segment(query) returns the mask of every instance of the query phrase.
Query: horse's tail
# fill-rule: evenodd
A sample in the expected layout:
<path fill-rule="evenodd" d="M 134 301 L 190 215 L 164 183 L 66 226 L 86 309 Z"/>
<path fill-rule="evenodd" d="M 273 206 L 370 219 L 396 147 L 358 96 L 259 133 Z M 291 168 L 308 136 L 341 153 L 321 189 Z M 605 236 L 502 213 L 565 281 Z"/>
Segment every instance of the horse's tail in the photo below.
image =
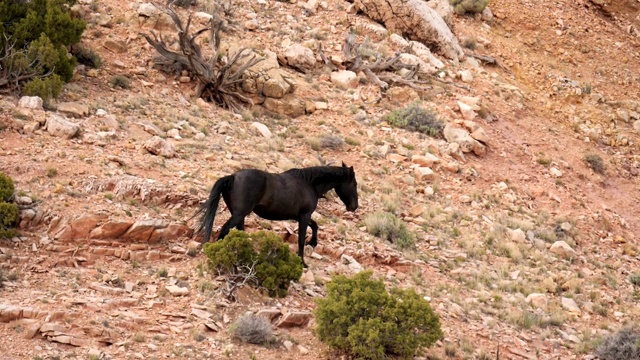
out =
<path fill-rule="evenodd" d="M 232 189 L 234 177 L 231 175 L 218 179 L 214 185 L 211 191 L 208 199 L 202 206 L 196 214 L 196 215 L 204 211 L 204 214 L 201 219 L 199 227 L 197 230 L 198 233 L 204 233 L 203 238 L 203 243 L 207 243 L 211 235 L 214 221 L 220 198 L 222 191 Z"/>

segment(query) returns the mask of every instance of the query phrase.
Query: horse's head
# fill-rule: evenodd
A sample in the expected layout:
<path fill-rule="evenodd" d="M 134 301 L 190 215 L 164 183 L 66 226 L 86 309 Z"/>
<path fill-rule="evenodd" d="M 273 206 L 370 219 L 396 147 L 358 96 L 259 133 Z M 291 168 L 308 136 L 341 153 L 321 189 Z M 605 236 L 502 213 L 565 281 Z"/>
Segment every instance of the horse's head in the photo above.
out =
<path fill-rule="evenodd" d="M 344 204 L 345 204 L 348 211 L 355 211 L 358 207 L 358 203 L 357 184 L 353 167 L 347 167 L 343 161 L 342 167 L 347 169 L 348 174 L 348 178 L 344 181 L 340 182 L 336 187 L 335 190 L 337 194 Z"/>

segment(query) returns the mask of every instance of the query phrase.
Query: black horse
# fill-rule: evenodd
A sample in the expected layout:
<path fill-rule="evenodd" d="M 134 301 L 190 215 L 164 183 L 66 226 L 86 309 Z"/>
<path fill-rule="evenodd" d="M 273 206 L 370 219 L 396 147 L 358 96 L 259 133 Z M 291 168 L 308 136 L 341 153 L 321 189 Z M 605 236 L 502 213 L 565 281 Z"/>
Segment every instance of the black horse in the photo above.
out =
<path fill-rule="evenodd" d="M 320 166 L 288 170 L 282 173 L 275 174 L 255 169 L 246 169 L 218 179 L 214 185 L 207 200 L 196 214 L 204 212 L 198 229 L 198 233 L 203 233 L 203 243 L 209 241 L 221 194 L 231 214 L 231 218 L 222 226 L 218 239 L 223 239 L 233 227 L 243 231 L 245 217 L 253 211 L 260 217 L 270 220 L 295 220 L 299 222 L 298 253 L 306 267 L 303 257 L 306 232 L 308 225 L 312 230 L 312 236 L 309 245 L 316 247 L 318 224 L 310 218 L 317 206 L 318 199 L 326 194 L 329 190 L 334 189 L 349 211 L 355 211 L 358 207 L 357 184 L 353 167 L 347 167 L 343 162 L 341 166 Z"/>

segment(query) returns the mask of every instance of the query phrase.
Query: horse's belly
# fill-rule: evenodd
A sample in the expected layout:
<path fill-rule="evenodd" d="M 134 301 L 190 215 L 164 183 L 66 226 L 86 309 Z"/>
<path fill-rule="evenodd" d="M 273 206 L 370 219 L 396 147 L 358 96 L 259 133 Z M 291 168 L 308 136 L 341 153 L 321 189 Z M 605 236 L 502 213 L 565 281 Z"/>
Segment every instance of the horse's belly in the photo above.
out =
<path fill-rule="evenodd" d="M 257 215 L 265 219 L 270 220 L 295 220 L 297 217 L 297 215 L 287 211 L 276 211 L 272 209 L 267 208 L 261 205 L 257 205 L 253 210 Z"/>

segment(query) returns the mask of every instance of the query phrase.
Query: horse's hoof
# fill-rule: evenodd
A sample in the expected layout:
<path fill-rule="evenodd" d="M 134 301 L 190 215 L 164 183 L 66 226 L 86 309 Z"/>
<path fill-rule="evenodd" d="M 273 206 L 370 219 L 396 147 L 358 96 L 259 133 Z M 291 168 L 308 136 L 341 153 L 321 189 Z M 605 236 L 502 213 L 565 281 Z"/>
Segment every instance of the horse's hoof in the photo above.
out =
<path fill-rule="evenodd" d="M 301 263 L 303 264 L 303 268 L 306 269 L 308 269 L 309 268 L 307 264 L 305 262 Z"/>

